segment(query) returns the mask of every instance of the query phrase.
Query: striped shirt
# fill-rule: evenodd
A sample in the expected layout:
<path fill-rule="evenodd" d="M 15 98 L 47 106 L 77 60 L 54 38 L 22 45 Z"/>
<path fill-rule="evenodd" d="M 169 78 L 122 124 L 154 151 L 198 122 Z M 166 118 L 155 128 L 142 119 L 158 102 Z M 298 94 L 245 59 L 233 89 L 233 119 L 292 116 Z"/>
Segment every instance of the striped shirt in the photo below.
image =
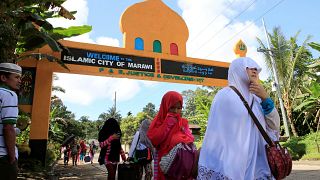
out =
<path fill-rule="evenodd" d="M 0 157 L 3 156 L 7 155 L 7 151 L 4 140 L 3 129 L 3 125 L 6 124 L 11 124 L 15 126 L 17 120 L 18 114 L 18 101 L 17 94 L 13 91 L 10 90 L 5 87 L 0 87 Z M 16 146 L 15 149 L 16 158 L 18 158 L 18 152 Z"/>

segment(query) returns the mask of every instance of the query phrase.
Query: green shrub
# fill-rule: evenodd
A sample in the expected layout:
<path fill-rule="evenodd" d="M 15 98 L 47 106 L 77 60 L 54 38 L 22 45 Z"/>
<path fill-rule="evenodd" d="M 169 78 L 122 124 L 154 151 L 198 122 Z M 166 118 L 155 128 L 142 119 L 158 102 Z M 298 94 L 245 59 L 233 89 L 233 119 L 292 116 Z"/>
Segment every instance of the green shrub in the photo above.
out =
<path fill-rule="evenodd" d="M 59 159 L 61 154 L 60 153 L 60 148 L 61 148 L 60 144 L 52 141 L 50 142 L 49 142 L 47 146 L 46 159 L 46 166 L 50 166 L 56 161 Z"/>
<path fill-rule="evenodd" d="M 282 144 L 283 146 L 288 148 L 290 152 L 293 159 L 293 160 L 297 160 L 301 159 L 308 160 L 308 159 L 312 160 L 316 159 L 320 159 L 320 154 L 318 151 L 318 149 L 316 141 L 316 136 L 318 140 L 320 136 L 320 134 L 319 132 L 317 137 L 316 134 L 317 133 L 312 133 L 305 136 L 299 137 L 294 137 L 290 139 L 286 142 Z M 319 139 L 317 142 L 320 143 Z"/>

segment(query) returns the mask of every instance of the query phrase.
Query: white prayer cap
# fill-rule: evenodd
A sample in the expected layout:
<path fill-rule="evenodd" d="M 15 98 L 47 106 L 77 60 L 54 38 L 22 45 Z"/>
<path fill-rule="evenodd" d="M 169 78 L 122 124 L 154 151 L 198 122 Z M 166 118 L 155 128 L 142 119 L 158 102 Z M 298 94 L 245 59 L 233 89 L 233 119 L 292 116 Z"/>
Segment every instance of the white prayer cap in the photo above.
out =
<path fill-rule="evenodd" d="M 19 65 L 11 63 L 0 63 L 0 71 L 4 72 L 13 73 L 21 75 L 22 73 L 22 69 Z"/>

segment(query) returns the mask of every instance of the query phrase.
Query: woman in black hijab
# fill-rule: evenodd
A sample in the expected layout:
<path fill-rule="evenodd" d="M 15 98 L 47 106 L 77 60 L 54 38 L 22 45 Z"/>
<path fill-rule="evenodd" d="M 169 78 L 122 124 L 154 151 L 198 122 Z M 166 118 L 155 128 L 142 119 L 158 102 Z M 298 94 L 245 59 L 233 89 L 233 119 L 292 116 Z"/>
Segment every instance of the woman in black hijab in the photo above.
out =
<path fill-rule="evenodd" d="M 109 118 L 104 124 L 102 128 L 99 132 L 99 135 L 98 140 L 100 144 L 101 149 L 98 162 L 99 161 L 100 165 L 105 164 L 106 167 L 108 172 L 108 180 L 114 180 L 115 178 L 117 164 L 120 160 L 119 155 L 121 155 L 122 160 L 125 161 L 126 159 L 124 152 L 122 149 L 120 140 L 122 133 L 121 135 L 121 130 L 119 125 L 117 121 L 113 118 Z"/>

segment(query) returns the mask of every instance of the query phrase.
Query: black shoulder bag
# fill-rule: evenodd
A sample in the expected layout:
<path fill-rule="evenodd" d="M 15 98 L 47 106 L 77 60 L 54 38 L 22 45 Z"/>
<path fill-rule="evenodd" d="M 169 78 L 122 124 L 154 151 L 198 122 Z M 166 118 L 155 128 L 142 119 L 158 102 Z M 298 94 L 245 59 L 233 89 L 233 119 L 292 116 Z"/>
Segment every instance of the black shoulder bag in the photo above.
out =
<path fill-rule="evenodd" d="M 133 153 L 134 161 L 141 164 L 146 164 L 151 162 L 152 160 L 152 156 L 151 149 L 149 147 L 145 147 L 147 148 L 141 150 L 137 149 L 137 146 L 139 142 L 140 138 L 140 132 L 139 135 L 136 146 Z"/>

